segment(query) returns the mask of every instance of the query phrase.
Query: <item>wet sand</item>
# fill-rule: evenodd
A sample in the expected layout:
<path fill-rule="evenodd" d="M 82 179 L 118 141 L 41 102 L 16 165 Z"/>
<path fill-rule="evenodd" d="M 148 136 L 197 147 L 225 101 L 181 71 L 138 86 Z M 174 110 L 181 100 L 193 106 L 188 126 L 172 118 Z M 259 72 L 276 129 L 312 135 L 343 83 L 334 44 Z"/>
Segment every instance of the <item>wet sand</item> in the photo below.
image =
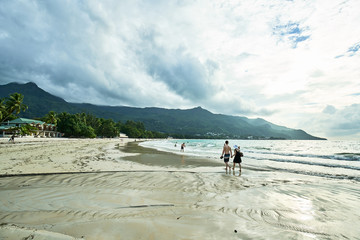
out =
<path fill-rule="evenodd" d="M 129 155 L 122 158 L 125 160 L 142 164 L 142 165 L 153 166 L 173 167 L 178 168 L 187 168 L 212 167 L 221 167 L 225 165 L 222 160 L 215 162 L 209 159 L 192 156 L 178 154 L 174 154 L 166 152 L 158 151 L 158 150 L 140 147 L 137 142 L 130 142 L 125 146 L 119 146 L 119 150 Z"/>
<path fill-rule="evenodd" d="M 34 237 L 36 239 L 230 239 L 356 239 L 360 232 L 353 224 L 359 220 L 359 185 L 355 183 L 349 187 L 348 181 L 336 181 L 314 177 L 266 171 L 256 171 L 244 168 L 242 175 L 225 174 L 223 165 L 204 159 L 177 156 L 143 148 L 133 144 L 126 145 L 110 140 L 89 142 L 84 140 L 66 145 L 64 149 L 58 146 L 70 160 L 73 153 L 80 163 L 68 169 L 74 173 L 66 174 L 64 169 L 54 167 L 50 170 L 61 170 L 59 174 L 0 177 L 0 239 L 17 239 Z M 52 151 L 41 154 L 37 162 L 44 164 Z M 13 154 L 14 148 L 4 151 L 3 144 L 0 148 L 1 157 Z M 26 170 L 22 165 L 22 172 L 39 172 L 34 169 Z M 15 168 L 19 165 L 17 159 L 12 159 Z M 83 160 L 90 162 L 85 166 L 80 165 Z M 28 159 L 33 169 L 35 160 Z M 142 155 L 128 156 L 142 151 Z M 78 173 L 82 170 L 97 172 Z M 7 166 L 5 171 L 13 173 Z M 100 161 L 93 158 L 102 156 Z M 19 147 L 30 147 L 25 144 Z M 113 163 L 112 169 L 108 167 Z"/>

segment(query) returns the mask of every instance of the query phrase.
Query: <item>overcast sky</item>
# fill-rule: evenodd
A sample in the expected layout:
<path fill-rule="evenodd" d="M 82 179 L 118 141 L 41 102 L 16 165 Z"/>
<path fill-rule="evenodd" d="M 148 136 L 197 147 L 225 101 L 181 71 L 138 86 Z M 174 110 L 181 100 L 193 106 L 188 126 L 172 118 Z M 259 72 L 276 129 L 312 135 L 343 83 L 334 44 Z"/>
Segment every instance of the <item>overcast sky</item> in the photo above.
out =
<path fill-rule="evenodd" d="M 0 0 L 0 84 L 11 82 L 35 82 L 39 87 L 70 102 L 85 102 L 94 104 L 141 107 L 190 108 L 200 106 L 212 112 L 254 118 L 260 117 L 279 125 L 302 129 L 313 135 L 333 139 L 360 139 L 360 0 L 241 0 L 236 1 L 204 0 L 150 0 L 146 1 L 128 0 L 88 0 L 84 1 L 68 0 L 35 1 L 27 0 Z"/>

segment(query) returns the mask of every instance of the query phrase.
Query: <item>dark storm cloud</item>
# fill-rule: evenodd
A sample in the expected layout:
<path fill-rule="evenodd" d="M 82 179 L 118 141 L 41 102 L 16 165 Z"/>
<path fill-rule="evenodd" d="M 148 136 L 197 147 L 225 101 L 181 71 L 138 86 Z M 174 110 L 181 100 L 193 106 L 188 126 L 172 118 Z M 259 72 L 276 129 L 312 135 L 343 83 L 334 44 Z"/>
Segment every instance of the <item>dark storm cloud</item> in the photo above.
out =
<path fill-rule="evenodd" d="M 140 95 L 138 89 L 142 84 L 138 76 L 147 77 L 155 81 L 161 82 L 167 86 L 167 90 L 190 100 L 200 100 L 208 97 L 211 92 L 211 86 L 208 78 L 217 70 L 217 64 L 209 59 L 204 65 L 186 49 L 180 46 L 172 49 L 156 42 L 154 38 L 159 35 L 165 39 L 153 24 L 144 22 L 138 26 L 131 20 L 137 16 L 126 17 L 126 9 L 120 8 L 125 17 L 121 16 L 115 20 L 98 10 L 90 2 L 74 1 L 30 1 L 20 4 L 15 1 L 4 1 L 0 8 L 1 17 L 0 30 L 0 82 L 4 83 L 13 81 L 24 82 L 32 81 L 41 86 L 52 86 L 52 92 L 68 100 L 94 102 L 102 99 L 101 104 L 111 103 L 120 104 L 135 104 L 143 101 L 149 104 L 154 97 L 143 91 L 144 96 Z M 92 89 L 93 96 L 87 95 L 79 96 L 83 89 Z M 129 68 L 134 76 L 125 73 Z M 71 87 L 72 91 L 65 91 Z M 55 86 L 61 87 L 56 90 Z"/>
<path fill-rule="evenodd" d="M 179 47 L 175 49 L 167 49 L 156 43 L 155 38 L 161 33 L 157 33 L 155 29 L 146 29 L 139 33 L 140 39 L 140 47 L 137 51 L 139 58 L 143 60 L 146 71 L 154 80 L 163 82 L 173 91 L 180 95 L 193 100 L 197 100 L 207 98 L 212 91 L 212 87 L 210 83 L 209 78 L 218 67 L 217 63 L 208 59 L 206 64 L 202 64 L 197 58 L 193 56 L 183 47 Z"/>
<path fill-rule="evenodd" d="M 79 9 L 80 5 L 75 4 L 69 7 L 68 2 L 50 1 L 44 1 L 40 2 L 34 1 L 22 2 L 25 4 L 20 4 L 15 1 L 6 1 L 0 8 L 2 18 L 0 28 L 7 32 L 7 37 L 0 40 L 2 44 L 0 45 L 1 55 L 1 69 L 3 72 L 7 69 L 12 70 L 7 74 L 12 74 L 14 79 L 18 78 L 24 81 L 32 80 L 35 81 L 39 78 L 46 78 L 54 84 L 66 85 L 75 81 L 79 82 L 91 80 L 91 76 L 87 72 L 84 67 L 93 56 L 91 54 L 91 48 L 86 40 L 88 36 L 81 33 L 81 28 L 91 23 L 87 18 L 72 15 L 71 10 L 81 15 Z M 27 75 L 26 79 L 23 75 Z"/>
<path fill-rule="evenodd" d="M 90 59 L 94 59 L 94 55 L 90 44 L 89 37 L 92 37 L 82 31 L 95 23 L 82 11 L 83 5 L 74 3 L 69 6 L 69 2 L 61 1 L 30 1 L 20 4 L 15 1 L 6 1 L 0 6 L 1 23 L 0 28 L 7 34 L 1 40 L 0 50 L 1 54 L 0 65 L 1 76 L 0 81 L 4 82 L 15 81 L 23 82 L 32 81 L 46 85 L 59 86 L 66 88 L 70 84 L 78 88 L 86 88 L 92 85 L 101 92 L 110 95 L 110 92 L 103 88 L 89 71 L 86 66 L 91 65 Z"/>

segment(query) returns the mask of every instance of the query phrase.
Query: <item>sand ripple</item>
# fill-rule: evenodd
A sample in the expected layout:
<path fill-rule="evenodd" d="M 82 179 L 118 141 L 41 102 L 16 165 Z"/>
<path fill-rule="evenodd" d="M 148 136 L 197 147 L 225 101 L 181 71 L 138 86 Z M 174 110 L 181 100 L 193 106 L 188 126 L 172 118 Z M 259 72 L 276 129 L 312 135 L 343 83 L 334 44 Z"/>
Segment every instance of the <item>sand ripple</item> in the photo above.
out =
<path fill-rule="evenodd" d="M 214 172 L 152 171 L 122 172 L 44 175 L 0 178 L 0 222 L 4 224 L 1 229 L 7 232 L 13 227 L 35 229 L 62 234 L 78 238 L 101 239 L 137 238 L 141 232 L 144 239 L 153 237 L 157 239 L 178 239 L 183 237 L 193 239 L 207 235 L 209 239 L 236 238 L 249 239 L 253 238 L 262 239 L 316 238 L 321 239 L 344 238 L 352 238 L 360 232 L 349 227 L 352 221 L 360 216 L 356 211 L 359 206 L 359 186 L 350 187 L 346 184 L 337 183 L 331 187 L 308 180 L 295 178 L 286 180 L 266 177 L 262 172 L 262 179 L 255 176 L 235 176 Z M 337 196 L 343 196 L 340 200 Z M 316 195 L 311 192 L 317 191 Z"/>

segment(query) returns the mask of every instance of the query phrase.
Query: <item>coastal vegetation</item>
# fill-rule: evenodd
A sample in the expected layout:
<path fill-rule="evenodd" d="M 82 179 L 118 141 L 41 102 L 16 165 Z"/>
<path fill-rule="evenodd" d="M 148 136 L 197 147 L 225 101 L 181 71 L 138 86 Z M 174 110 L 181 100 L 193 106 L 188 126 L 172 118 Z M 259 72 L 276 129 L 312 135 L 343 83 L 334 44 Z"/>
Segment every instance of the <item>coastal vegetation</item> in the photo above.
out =
<path fill-rule="evenodd" d="M 116 122 L 111 119 L 98 118 L 92 114 L 82 113 L 71 114 L 64 112 L 57 115 L 57 114 L 53 112 L 49 112 L 49 114 L 40 120 L 42 120 L 50 123 L 50 119 L 55 119 L 57 123 L 57 130 L 65 134 L 65 137 L 85 137 L 89 138 L 102 137 L 117 137 L 121 133 L 125 134 L 131 138 L 165 138 L 168 136 L 165 134 L 146 130 L 144 124 L 140 122 L 136 122 L 129 120 L 124 123 L 119 122 L 121 121 Z"/>
<path fill-rule="evenodd" d="M 146 130 L 144 124 L 141 122 L 137 122 L 129 120 L 124 123 L 119 122 L 115 122 L 111 119 L 98 118 L 92 114 L 80 113 L 70 114 L 72 113 L 63 112 L 58 114 L 54 111 L 49 111 L 46 115 L 38 119 L 47 123 L 56 125 L 58 131 L 64 133 L 64 137 L 83 137 L 87 138 L 104 137 L 118 137 L 121 132 L 132 138 L 164 138 L 168 136 L 162 133 Z M 9 97 L 0 99 L 0 123 L 10 120 L 16 119 L 20 113 L 27 110 L 28 106 L 23 103 L 24 95 L 17 93 L 12 93 Z M 21 135 L 26 135 L 35 130 L 29 125 L 23 125 L 23 126 L 12 129 L 16 131 Z"/>

